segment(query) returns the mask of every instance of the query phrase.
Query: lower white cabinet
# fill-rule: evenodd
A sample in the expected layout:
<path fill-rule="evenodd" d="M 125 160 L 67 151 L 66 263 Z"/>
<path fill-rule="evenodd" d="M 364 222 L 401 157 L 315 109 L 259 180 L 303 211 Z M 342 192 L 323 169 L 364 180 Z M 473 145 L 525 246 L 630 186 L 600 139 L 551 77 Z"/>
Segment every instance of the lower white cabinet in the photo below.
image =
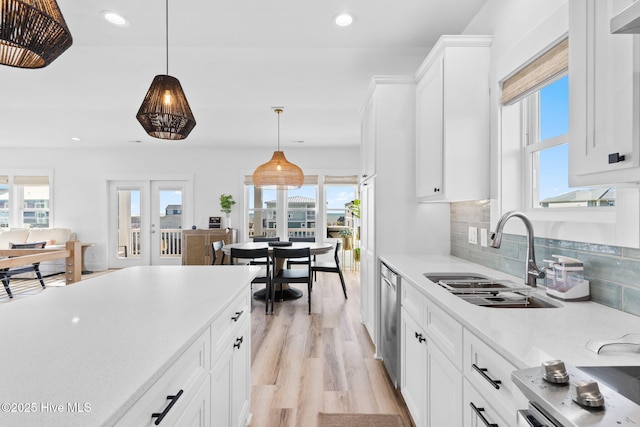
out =
<path fill-rule="evenodd" d="M 119 427 L 141 426 L 212 427 L 243 427 L 248 424 L 250 405 L 250 350 L 251 346 L 250 301 L 250 289 L 247 285 L 247 290 L 231 302 L 227 307 L 200 336 L 162 375 L 125 414 L 115 425 Z"/>
<path fill-rule="evenodd" d="M 512 423 L 508 423 L 500 417 L 499 412 L 494 409 L 489 402 L 489 400 L 475 389 L 465 377 L 464 382 L 463 424 L 455 424 L 467 427 L 483 427 L 487 426 L 496 427 L 511 427 L 518 424 Z"/>
<path fill-rule="evenodd" d="M 229 339 L 224 346 L 219 349 L 218 355 L 213 355 L 214 361 L 212 372 L 211 393 L 213 397 L 211 427 L 241 427 L 246 425 L 249 416 L 250 394 L 250 365 L 251 331 L 249 310 L 244 310 L 240 316 L 237 327 L 233 329 Z"/>
<path fill-rule="evenodd" d="M 416 427 L 459 426 L 462 422 L 462 416 L 459 407 L 462 397 L 462 375 L 459 371 L 420 324 L 403 308 L 401 316 L 402 346 L 401 391 Z"/>

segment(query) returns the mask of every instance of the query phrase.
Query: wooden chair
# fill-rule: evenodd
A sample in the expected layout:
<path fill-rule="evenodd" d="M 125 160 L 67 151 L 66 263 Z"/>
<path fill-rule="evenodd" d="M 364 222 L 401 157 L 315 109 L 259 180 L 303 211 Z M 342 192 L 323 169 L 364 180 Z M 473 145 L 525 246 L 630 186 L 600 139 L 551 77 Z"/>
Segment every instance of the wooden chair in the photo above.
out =
<path fill-rule="evenodd" d="M 222 240 L 218 240 L 220 241 L 216 241 L 212 242 L 212 265 L 216 265 L 216 264 L 218 257 L 217 253 L 222 250 L 224 246 L 224 241 Z M 225 253 L 223 252 L 222 251 L 222 256 L 221 258 L 220 265 L 224 264 L 225 257 Z"/>
<path fill-rule="evenodd" d="M 340 264 L 339 254 L 341 247 L 341 242 L 339 239 L 336 244 L 334 255 L 334 262 L 315 262 L 315 261 L 311 263 L 311 270 L 314 274 L 314 278 L 317 272 L 335 273 L 339 274 L 340 281 L 342 286 L 345 299 L 347 299 L 347 294 L 346 287 Z"/>
<path fill-rule="evenodd" d="M 271 301 L 271 313 L 273 313 L 273 302 L 272 298 L 273 292 L 272 290 L 271 263 L 262 264 L 264 270 L 264 274 L 262 274 L 253 279 L 252 283 L 262 283 L 266 285 L 265 294 L 265 313 L 269 314 L 269 301 Z M 256 258 L 269 258 L 268 248 L 254 249 L 231 248 L 230 257 L 230 264 L 235 265 L 237 259 L 241 259 L 252 260 Z"/>
<path fill-rule="evenodd" d="M 311 271 L 310 248 L 281 248 L 275 247 L 273 250 L 273 256 L 275 264 L 278 265 L 277 259 L 294 259 L 299 261 L 299 265 L 306 265 L 308 268 L 300 269 L 286 269 L 284 268 L 277 272 L 274 272 L 274 276 L 272 282 L 272 299 L 275 300 L 275 290 L 276 284 L 280 284 L 280 289 L 282 292 L 282 283 L 306 283 L 308 290 L 308 296 L 309 314 L 311 314 L 311 302 L 312 280 Z"/>
<path fill-rule="evenodd" d="M 43 289 L 46 288 L 42 275 L 39 269 L 39 262 L 30 265 L 18 267 L 0 269 L 0 279 L 4 286 L 6 292 L 9 298 L 14 298 L 9 285 L 11 276 L 24 273 L 33 272 L 35 273 Z M 35 242 L 33 243 L 29 243 L 19 244 L 11 243 L 9 249 L 43 249 L 47 242 Z"/>

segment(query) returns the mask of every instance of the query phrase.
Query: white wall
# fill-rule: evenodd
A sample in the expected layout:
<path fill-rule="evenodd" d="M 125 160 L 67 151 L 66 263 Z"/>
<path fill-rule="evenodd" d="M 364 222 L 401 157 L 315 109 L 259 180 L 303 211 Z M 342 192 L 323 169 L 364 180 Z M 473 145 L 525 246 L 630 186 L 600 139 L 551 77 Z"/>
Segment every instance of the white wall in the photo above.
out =
<path fill-rule="evenodd" d="M 107 176 L 134 174 L 159 176 L 165 174 L 192 174 L 194 182 L 194 220 L 199 228 L 206 228 L 209 216 L 225 216 L 220 212 L 219 195 L 223 193 L 232 194 L 237 202 L 231 216 L 235 228 L 242 224 L 243 176 L 252 173 L 256 166 L 270 160 L 273 149 L 236 149 L 228 148 L 192 149 L 178 142 L 175 147 L 157 146 L 134 146 L 127 150 L 102 149 L 2 149 L 3 165 L 11 165 L 11 169 L 54 169 L 53 195 L 54 199 L 52 226 L 69 228 L 76 232 L 78 240 L 96 243 L 96 247 L 88 249 L 86 261 L 88 269 L 102 270 L 107 267 L 106 253 L 107 233 L 107 193 L 106 180 Z M 337 149 L 285 148 L 287 158 L 305 170 L 358 174 L 360 157 L 358 147 Z"/>

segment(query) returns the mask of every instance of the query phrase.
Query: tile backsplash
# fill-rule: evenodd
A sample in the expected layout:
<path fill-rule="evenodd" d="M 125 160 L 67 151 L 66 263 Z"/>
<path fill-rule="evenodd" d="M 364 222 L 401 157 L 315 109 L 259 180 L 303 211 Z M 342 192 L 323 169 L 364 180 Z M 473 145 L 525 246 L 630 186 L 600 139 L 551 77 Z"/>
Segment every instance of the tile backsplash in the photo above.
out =
<path fill-rule="evenodd" d="M 552 254 L 569 256 L 583 261 L 585 278 L 589 280 L 592 301 L 636 315 L 640 316 L 640 250 L 636 249 L 535 237 L 535 253 L 538 266 L 543 267 L 543 259 L 551 259 Z M 500 250 L 480 246 L 480 230 L 484 228 L 490 237 L 493 230 L 490 229 L 490 200 L 459 202 L 451 203 L 451 255 L 523 278 L 527 244 L 525 236 L 504 234 Z M 478 244 L 468 244 L 468 230 L 470 226 L 478 229 Z"/>

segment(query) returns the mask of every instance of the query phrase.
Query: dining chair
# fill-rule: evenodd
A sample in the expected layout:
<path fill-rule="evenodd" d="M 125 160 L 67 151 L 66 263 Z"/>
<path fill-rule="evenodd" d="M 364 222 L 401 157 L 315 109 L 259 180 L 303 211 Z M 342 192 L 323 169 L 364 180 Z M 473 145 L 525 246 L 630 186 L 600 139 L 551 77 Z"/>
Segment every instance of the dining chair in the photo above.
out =
<path fill-rule="evenodd" d="M 252 280 L 252 290 L 254 283 L 260 283 L 265 284 L 265 313 L 269 315 L 269 301 L 271 301 L 271 313 L 273 313 L 273 296 L 271 272 L 271 263 L 266 263 L 262 265 L 261 271 L 257 277 Z M 252 260 L 256 258 L 264 258 L 268 259 L 269 255 L 269 248 L 251 249 L 231 248 L 230 257 L 230 264 L 235 266 L 238 259 Z"/>
<path fill-rule="evenodd" d="M 276 284 L 280 284 L 280 290 L 282 293 L 282 283 L 306 283 L 308 290 L 308 296 L 309 314 L 311 314 L 311 302 L 312 282 L 310 252 L 310 248 L 282 248 L 274 247 L 273 254 L 274 263 L 278 265 L 278 259 L 294 259 L 300 261 L 299 265 L 306 265 L 307 268 L 289 269 L 284 268 L 274 273 L 272 284 L 272 300 L 275 301 L 275 290 Z"/>
<path fill-rule="evenodd" d="M 42 275 L 39 269 L 39 262 L 28 265 L 10 268 L 6 268 L 0 269 L 0 280 L 3 284 L 6 292 L 9 298 L 13 298 L 13 295 L 9 285 L 10 283 L 10 278 L 15 275 L 30 272 L 34 272 L 43 289 L 46 288 Z M 46 246 L 46 242 L 34 242 L 32 243 L 25 243 L 21 244 L 13 243 L 9 243 L 9 249 L 42 249 Z"/>
<path fill-rule="evenodd" d="M 289 237 L 288 241 L 293 242 L 314 242 L 316 241 L 315 237 Z M 298 260 L 291 259 L 293 260 L 287 260 L 287 268 L 291 268 L 291 265 L 296 265 L 302 263 Z M 314 254 L 311 260 L 316 261 L 316 257 Z M 306 262 L 302 262 L 303 265 Z"/>
<path fill-rule="evenodd" d="M 253 237 L 253 242 L 278 242 L 280 241 L 280 237 L 275 237 L 255 236 L 257 237 Z M 268 262 L 272 262 L 269 257 L 263 259 L 262 258 L 253 260 L 249 264 L 256 265 L 263 265 L 267 263 Z"/>
<path fill-rule="evenodd" d="M 218 240 L 220 241 L 215 241 L 211 243 L 212 247 L 212 264 L 210 265 L 216 265 L 216 264 L 218 257 L 218 251 L 223 251 L 222 250 L 224 246 L 224 241 L 222 240 Z M 225 253 L 221 252 L 222 254 L 221 258 L 220 265 L 223 265 L 225 260 Z"/>
<path fill-rule="evenodd" d="M 338 274 L 340 279 L 345 299 L 348 299 L 347 294 L 346 287 L 341 267 L 340 261 L 339 254 L 341 247 L 341 242 L 342 241 L 338 240 L 335 247 L 334 256 L 334 260 L 327 262 L 315 262 L 315 261 L 311 263 L 311 270 L 314 275 L 314 279 L 317 272 L 336 273 Z"/>

